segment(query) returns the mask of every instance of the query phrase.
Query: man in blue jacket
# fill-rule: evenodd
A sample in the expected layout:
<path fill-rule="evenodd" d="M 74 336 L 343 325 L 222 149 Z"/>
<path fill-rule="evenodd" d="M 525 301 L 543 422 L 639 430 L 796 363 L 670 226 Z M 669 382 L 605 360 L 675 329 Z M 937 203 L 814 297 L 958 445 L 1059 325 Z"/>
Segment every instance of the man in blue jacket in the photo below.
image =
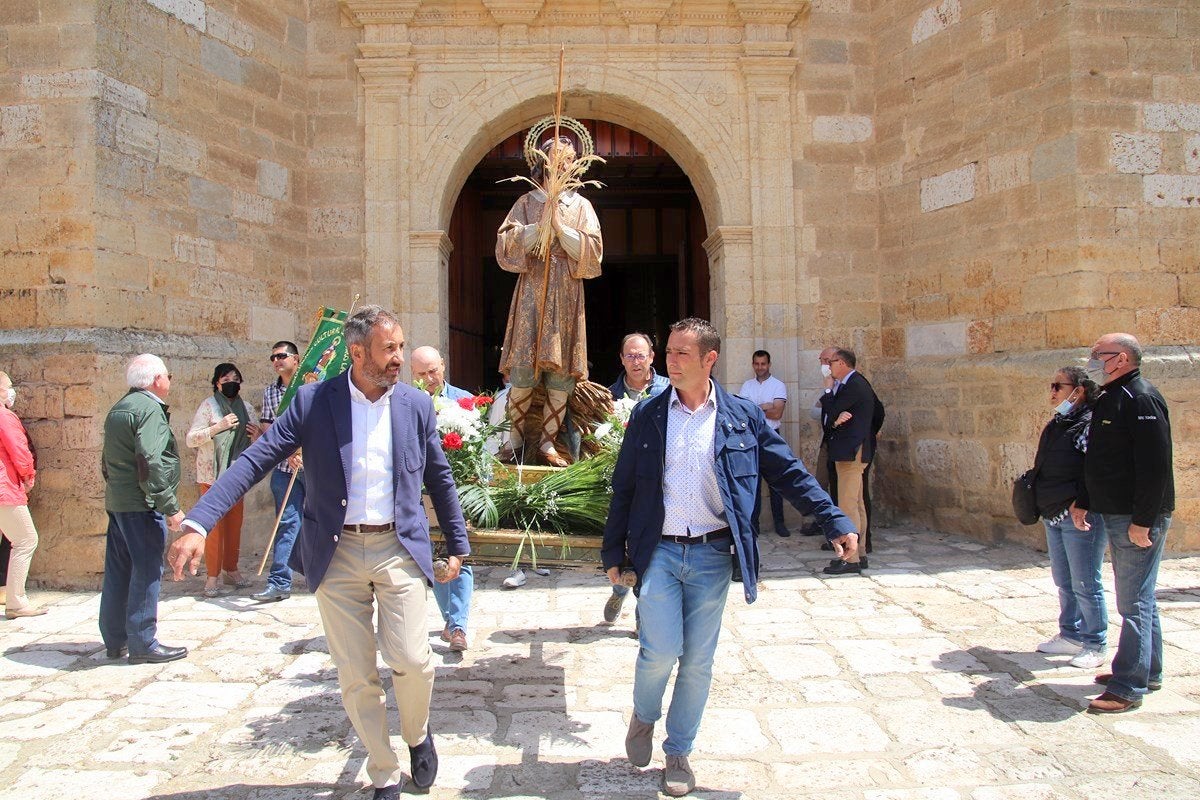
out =
<path fill-rule="evenodd" d="M 750 521 L 760 475 L 804 514 L 815 516 L 838 554 L 854 555 L 858 534 L 777 433 L 767 426 L 762 410 L 752 402 L 729 394 L 710 378 L 720 350 L 720 336 L 708 321 L 690 317 L 672 325 L 666 352 L 667 370 L 672 389 L 641 403 L 632 414 L 613 474 L 613 496 L 605 529 L 602 559 L 612 584 L 618 582 L 622 563 L 628 560 L 636 571 L 640 649 L 635 669 L 634 706 L 626 741 L 627 756 L 639 768 L 650 763 L 654 725 L 662 714 L 662 702 L 671 671 L 678 662 L 675 688 L 666 720 L 664 792 L 674 797 L 689 793 L 696 784 L 688 760 L 708 696 L 714 655 L 729 584 L 737 565 L 747 603 L 755 600 L 759 561 L 757 544 Z"/>
<path fill-rule="evenodd" d="M 182 523 L 187 532 L 171 546 L 169 560 L 178 581 L 186 567 L 194 576 L 204 549 L 203 537 L 240 497 L 287 456 L 303 446 L 307 487 L 301 532 L 290 557 L 290 566 L 303 574 L 314 592 L 348 716 L 367 750 L 367 773 L 375 788 L 373 800 L 399 800 L 402 773 L 389 737 L 385 695 L 376 665 L 376 632 L 373 622 L 377 607 L 379 649 L 391 670 L 403 741 L 408 743 L 412 781 L 418 789 L 428 789 L 436 777 L 438 761 L 428 723 L 434 671 L 426 627 L 426 581 L 433 579 L 432 548 L 421 496 L 422 483 L 432 498 L 449 553 L 446 581 L 455 579 L 470 546 L 453 478 L 441 446 L 432 400 L 423 392 L 398 382 L 403 359 L 404 335 L 394 315 L 372 304 L 360 309 L 345 322 L 345 336 L 352 364 L 347 373 L 301 388 L 285 412 L 222 474 Z"/>

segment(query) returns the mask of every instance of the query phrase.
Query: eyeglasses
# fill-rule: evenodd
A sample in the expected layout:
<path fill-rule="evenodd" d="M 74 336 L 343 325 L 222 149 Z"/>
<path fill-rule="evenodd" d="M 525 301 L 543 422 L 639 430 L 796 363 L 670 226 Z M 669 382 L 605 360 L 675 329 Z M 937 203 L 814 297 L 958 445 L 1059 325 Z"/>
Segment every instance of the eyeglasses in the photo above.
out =
<path fill-rule="evenodd" d="M 1094 351 L 1090 354 L 1090 358 L 1097 359 L 1102 356 L 1117 356 L 1123 353 L 1120 351 Z"/>
<path fill-rule="evenodd" d="M 274 353 L 270 355 L 269 360 L 273 362 L 286 359 L 294 355 L 290 353 Z"/>
<path fill-rule="evenodd" d="M 1050 387 L 1052 391 L 1056 392 L 1060 390 L 1065 387 L 1075 387 L 1078 385 L 1073 383 L 1051 382 Z"/>
<path fill-rule="evenodd" d="M 622 355 L 623 360 L 631 362 L 640 362 L 648 359 L 648 355 L 641 353 L 630 353 Z"/>

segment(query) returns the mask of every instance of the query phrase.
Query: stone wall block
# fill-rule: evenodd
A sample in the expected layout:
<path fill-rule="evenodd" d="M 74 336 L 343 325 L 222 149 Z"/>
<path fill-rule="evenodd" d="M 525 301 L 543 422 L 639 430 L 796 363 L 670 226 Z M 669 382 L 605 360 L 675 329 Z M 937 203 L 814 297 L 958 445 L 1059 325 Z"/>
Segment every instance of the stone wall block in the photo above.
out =
<path fill-rule="evenodd" d="M 182 234 L 178 234 L 174 237 L 173 250 L 175 258 L 182 262 L 190 263 L 208 267 L 216 266 L 216 243 L 209 239 Z"/>
<path fill-rule="evenodd" d="M 967 321 L 920 325 L 909 325 L 905 330 L 906 348 L 906 357 L 913 358 L 928 356 L 960 355 L 967 351 Z"/>
<path fill-rule="evenodd" d="M 995 193 L 1027 184 L 1030 179 L 1030 161 L 1028 153 L 1022 151 L 1006 153 L 991 157 L 986 161 L 989 193 Z"/>
<path fill-rule="evenodd" d="M 63 408 L 63 389 L 59 385 L 35 384 L 20 384 L 19 395 L 21 399 L 21 414 L 26 417 L 51 420 L 60 420 L 64 417 Z"/>
<path fill-rule="evenodd" d="M 117 112 L 114 122 L 113 134 L 115 147 L 120 152 L 150 161 L 156 161 L 159 149 L 159 126 L 157 122 L 149 118 L 122 110 Z"/>
<path fill-rule="evenodd" d="M 273 224 L 275 219 L 274 201 L 265 197 L 235 189 L 233 193 L 233 214 L 235 218 L 266 225 Z"/>
<path fill-rule="evenodd" d="M 100 75 L 99 94 L 101 101 L 115 105 L 137 114 L 146 114 L 148 107 L 148 94 L 141 89 L 106 75 Z"/>
<path fill-rule="evenodd" d="M 1166 208 L 1187 208 L 1200 209 L 1200 175 L 1147 175 L 1144 180 L 1143 189 L 1143 198 L 1150 206 Z"/>
<path fill-rule="evenodd" d="M 289 191 L 289 183 L 290 173 L 287 167 L 271 161 L 260 159 L 258 163 L 257 176 L 257 184 L 259 193 L 267 197 L 279 200 L 287 199 Z"/>
<path fill-rule="evenodd" d="M 0 149 L 38 145 L 42 140 L 44 128 L 44 111 L 40 105 L 12 105 L 8 106 L 0 106 Z"/>
<path fill-rule="evenodd" d="M 971 163 L 954 170 L 921 180 L 920 187 L 920 202 L 922 212 L 930 212 L 973 200 L 975 196 L 976 163 Z"/>
<path fill-rule="evenodd" d="M 835 116 L 818 116 L 813 118 L 813 140 L 823 142 L 850 143 L 862 142 L 869 140 L 873 133 L 873 125 L 870 117 L 863 115 L 839 115 Z"/>
<path fill-rule="evenodd" d="M 206 71 L 217 77 L 240 86 L 243 82 L 243 59 L 232 48 L 214 39 L 204 38 L 201 43 L 201 54 L 200 65 Z"/>
<path fill-rule="evenodd" d="M 1163 132 L 1174 132 L 1179 131 L 1200 132 L 1200 103 L 1147 103 L 1143 110 L 1145 128 L 1150 131 Z"/>
<path fill-rule="evenodd" d="M 206 26 L 208 34 L 221 41 L 246 53 L 253 51 L 255 47 L 255 39 L 252 29 L 240 21 L 210 6 L 206 13 Z"/>
<path fill-rule="evenodd" d="M 233 206 L 233 198 L 231 190 L 226 186 L 198 177 L 190 177 L 189 182 L 189 203 L 192 207 L 209 211 L 225 216 L 232 214 Z"/>
<path fill-rule="evenodd" d="M 160 164 L 187 173 L 199 173 L 205 154 L 205 145 L 201 140 L 162 124 L 159 128 L 159 139 L 158 160 Z"/>
<path fill-rule="evenodd" d="M 1141 134 L 1113 133 L 1111 137 L 1111 162 L 1118 172 L 1125 173 L 1151 174 L 1157 172 L 1162 164 L 1163 151 L 1161 137 L 1153 134 Z"/>
<path fill-rule="evenodd" d="M 919 15 L 911 31 L 911 43 L 917 44 L 930 38 L 961 21 L 961 6 L 959 0 L 942 0 L 942 2 L 927 8 Z"/>
<path fill-rule="evenodd" d="M 1034 182 L 1045 181 L 1075 173 L 1077 161 L 1076 146 L 1076 135 L 1070 134 L 1058 139 L 1043 143 L 1034 148 L 1031 159 L 1030 176 Z"/>
<path fill-rule="evenodd" d="M 149 4 L 171 16 L 183 23 L 201 32 L 206 32 L 206 14 L 207 8 L 203 0 L 146 0 Z"/>

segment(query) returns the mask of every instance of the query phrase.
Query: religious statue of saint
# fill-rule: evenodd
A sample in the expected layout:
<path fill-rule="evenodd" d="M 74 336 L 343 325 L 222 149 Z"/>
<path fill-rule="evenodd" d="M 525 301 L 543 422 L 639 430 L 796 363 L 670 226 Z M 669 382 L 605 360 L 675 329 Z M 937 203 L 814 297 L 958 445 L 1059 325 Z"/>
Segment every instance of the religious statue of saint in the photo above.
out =
<path fill-rule="evenodd" d="M 586 161 L 580 161 L 575 142 L 570 137 L 561 135 L 538 144 L 540 154 L 531 152 L 534 143 L 527 137 L 525 150 L 534 189 L 518 198 L 497 233 L 496 257 L 501 269 L 519 274 L 507 322 L 500 371 L 509 375 L 508 415 L 512 425 L 510 434 L 511 450 L 499 454 L 510 459 L 522 451 L 525 421 L 529 413 L 535 387 L 544 384 L 546 395 L 542 414 L 541 441 L 535 445 L 541 458 L 552 466 L 567 466 L 570 460 L 555 446 L 576 381 L 587 381 L 586 325 L 583 280 L 600 276 L 603 247 L 600 226 L 592 205 L 578 191 Z M 582 131 L 585 152 L 592 144 L 585 128 L 573 119 L 571 131 Z"/>

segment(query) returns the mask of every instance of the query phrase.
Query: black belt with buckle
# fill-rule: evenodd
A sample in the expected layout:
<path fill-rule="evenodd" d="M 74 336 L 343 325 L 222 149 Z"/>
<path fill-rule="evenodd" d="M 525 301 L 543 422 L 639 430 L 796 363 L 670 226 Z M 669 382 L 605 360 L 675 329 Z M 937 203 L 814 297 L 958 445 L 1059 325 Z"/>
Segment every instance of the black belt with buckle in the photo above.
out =
<path fill-rule="evenodd" d="M 731 528 L 725 527 L 701 535 L 693 536 L 685 536 L 663 535 L 661 540 L 682 544 L 691 544 L 710 543 L 724 540 L 731 539 L 732 535 Z"/>
<path fill-rule="evenodd" d="M 386 523 L 384 524 L 345 524 L 342 530 L 345 532 L 364 533 L 376 533 L 394 531 L 395 527 L 394 523 Z"/>

